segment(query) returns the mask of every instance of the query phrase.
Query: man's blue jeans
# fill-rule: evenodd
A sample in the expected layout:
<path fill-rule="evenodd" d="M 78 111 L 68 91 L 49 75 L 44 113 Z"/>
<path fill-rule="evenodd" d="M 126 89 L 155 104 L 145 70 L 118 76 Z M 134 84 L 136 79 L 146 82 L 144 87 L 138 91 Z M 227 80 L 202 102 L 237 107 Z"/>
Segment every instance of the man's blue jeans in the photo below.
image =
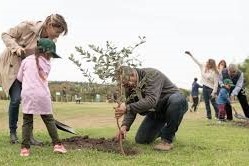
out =
<path fill-rule="evenodd" d="M 139 128 L 136 135 L 135 140 L 137 143 L 146 144 L 153 142 L 156 138 L 161 137 L 161 138 L 166 140 L 171 143 L 172 142 L 175 135 L 182 120 L 183 116 L 188 109 L 188 105 L 186 99 L 182 94 L 178 93 L 174 93 L 169 97 L 162 99 L 158 104 L 155 112 L 151 112 L 147 114 L 145 118 Z"/>
<path fill-rule="evenodd" d="M 18 118 L 19 113 L 19 109 L 21 98 L 21 93 L 22 83 L 17 80 L 15 80 L 11 87 L 9 91 L 10 100 L 9 109 L 9 125 L 10 133 L 16 133 Z"/>

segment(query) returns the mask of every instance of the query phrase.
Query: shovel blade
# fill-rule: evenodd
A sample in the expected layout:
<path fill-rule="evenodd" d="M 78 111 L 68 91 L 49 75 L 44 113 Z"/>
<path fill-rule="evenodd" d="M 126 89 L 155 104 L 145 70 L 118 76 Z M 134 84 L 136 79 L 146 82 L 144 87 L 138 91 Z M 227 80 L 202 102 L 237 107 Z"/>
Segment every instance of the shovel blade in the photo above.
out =
<path fill-rule="evenodd" d="M 249 121 L 249 118 L 246 117 L 238 113 L 236 109 L 233 107 L 234 112 L 235 112 L 234 116 L 238 119 L 241 119 Z"/>
<path fill-rule="evenodd" d="M 56 120 L 55 119 L 55 124 L 57 128 L 58 129 L 66 132 L 71 133 L 76 135 L 77 134 L 74 130 L 74 129 L 67 125 L 60 122 Z"/>

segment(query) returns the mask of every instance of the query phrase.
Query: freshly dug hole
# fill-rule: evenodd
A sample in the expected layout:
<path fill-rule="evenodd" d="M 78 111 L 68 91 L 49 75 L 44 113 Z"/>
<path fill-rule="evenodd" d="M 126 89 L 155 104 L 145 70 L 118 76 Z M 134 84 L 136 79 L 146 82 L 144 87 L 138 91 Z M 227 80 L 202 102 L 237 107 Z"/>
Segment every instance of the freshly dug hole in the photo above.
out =
<path fill-rule="evenodd" d="M 116 153 L 122 154 L 121 153 L 119 145 L 119 142 L 114 139 L 98 138 L 89 138 L 88 134 L 84 136 L 76 136 L 68 138 L 62 140 L 62 142 L 67 149 L 82 149 L 86 148 L 91 149 L 95 149 L 100 151 Z M 133 147 L 123 144 L 124 151 L 126 155 L 135 155 L 139 153 L 139 151 Z"/>

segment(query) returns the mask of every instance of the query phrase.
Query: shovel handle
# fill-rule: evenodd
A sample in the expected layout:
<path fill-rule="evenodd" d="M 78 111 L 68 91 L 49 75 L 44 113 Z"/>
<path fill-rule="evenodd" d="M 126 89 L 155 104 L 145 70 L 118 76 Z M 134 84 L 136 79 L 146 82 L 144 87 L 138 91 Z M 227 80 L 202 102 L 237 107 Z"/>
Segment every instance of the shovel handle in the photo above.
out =
<path fill-rule="evenodd" d="M 232 106 L 233 111 L 234 109 L 235 114 L 238 114 L 235 108 L 235 107 Z"/>

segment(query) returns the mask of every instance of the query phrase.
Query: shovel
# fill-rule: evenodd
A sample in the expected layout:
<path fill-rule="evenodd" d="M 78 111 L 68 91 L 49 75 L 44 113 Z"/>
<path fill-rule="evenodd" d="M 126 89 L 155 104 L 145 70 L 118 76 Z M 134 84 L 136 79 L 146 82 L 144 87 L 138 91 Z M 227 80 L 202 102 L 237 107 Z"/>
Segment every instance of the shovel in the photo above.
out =
<path fill-rule="evenodd" d="M 57 128 L 58 129 L 62 131 L 63 131 L 73 134 L 77 135 L 77 134 L 74 129 L 67 125 L 62 123 L 55 119 L 55 124 Z M 53 110 L 55 110 L 54 105 L 52 102 L 52 106 Z"/>
<path fill-rule="evenodd" d="M 57 128 L 58 129 L 69 133 L 77 135 L 77 134 L 74 129 L 69 126 L 62 123 L 56 120 L 55 119 L 55 124 Z"/>
<path fill-rule="evenodd" d="M 238 113 L 234 107 L 232 107 L 235 113 L 234 115 L 237 119 L 241 119 L 249 121 L 249 118 L 246 117 Z"/>

